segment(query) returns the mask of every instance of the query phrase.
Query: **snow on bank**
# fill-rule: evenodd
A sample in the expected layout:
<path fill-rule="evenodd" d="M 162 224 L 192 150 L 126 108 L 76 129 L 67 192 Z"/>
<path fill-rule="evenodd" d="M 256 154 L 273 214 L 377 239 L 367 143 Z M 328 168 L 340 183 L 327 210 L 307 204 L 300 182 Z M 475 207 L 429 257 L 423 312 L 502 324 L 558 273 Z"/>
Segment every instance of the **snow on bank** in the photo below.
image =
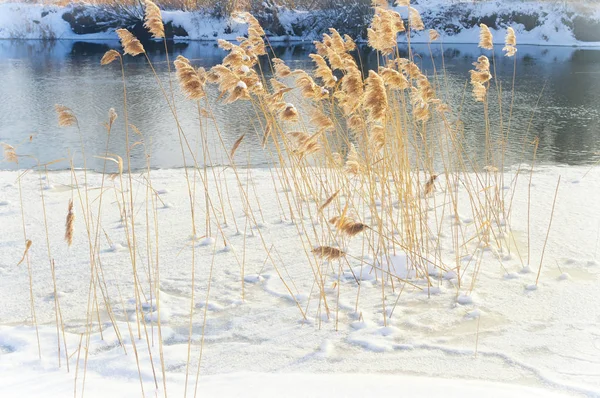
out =
<path fill-rule="evenodd" d="M 232 169 L 218 170 L 217 179 L 227 182 L 239 231 L 228 214 L 229 225 L 222 225 L 227 246 L 222 239 L 190 238 L 190 219 L 184 170 L 153 170 L 152 183 L 158 197 L 161 337 L 157 329 L 158 310 L 147 281 L 145 194 L 144 180 L 136 176 L 133 182 L 137 213 L 140 282 L 144 291 L 141 306 L 145 321 L 138 333 L 134 288 L 124 223 L 109 190 L 103 207 L 100 252 L 105 293 L 112 298 L 114 325 L 101 303 L 93 318 L 100 317 L 102 336 L 95 326 L 87 344 L 86 321 L 89 278 L 88 243 L 78 199 L 76 205 L 74 245 L 69 249 L 63 241 L 66 207 L 72 193 L 70 172 L 27 173 L 22 180 L 27 236 L 33 243 L 29 251 L 32 268 L 33 292 L 41 342 L 41 361 L 29 310 L 29 282 L 26 264 L 16 265 L 23 255 L 23 240 L 17 179 L 21 172 L 0 171 L 0 347 L 0 396 L 68 396 L 76 389 L 81 394 L 84 362 L 87 353 L 86 395 L 92 397 L 140 395 L 140 375 L 146 396 L 162 396 L 163 381 L 159 341 L 163 342 L 163 359 L 169 396 L 181 396 L 189 371 L 188 394 L 193 390 L 202 342 L 199 392 L 211 396 L 288 396 L 397 396 L 550 396 L 554 393 L 600 396 L 600 332 L 598 237 L 600 216 L 593 205 L 600 196 L 600 168 L 581 167 L 536 166 L 531 191 L 531 261 L 519 259 L 527 253 L 527 177 L 520 176 L 512 208 L 511 250 L 497 251 L 467 243 L 460 251 L 464 286 L 458 287 L 455 271 L 430 270 L 431 285 L 409 273 L 401 251 L 391 260 L 396 273 L 412 279 L 402 290 L 386 288 L 383 304 L 381 283 L 374 278 L 363 277 L 373 259 L 366 254 L 358 237 L 348 248 L 355 275 L 361 276 L 360 295 L 353 275 L 345 268 L 342 274 L 323 263 L 323 276 L 332 311 L 325 315 L 313 286 L 314 278 L 298 228 L 277 204 L 277 194 L 283 202 L 288 189 L 274 183 L 268 168 L 240 171 L 241 184 L 249 189 L 251 205 L 259 218 L 259 225 L 244 227 L 246 220 Z M 439 260 L 450 265 L 456 260 L 451 229 L 458 224 L 467 238 L 476 232 L 468 194 L 459 187 L 460 200 L 457 215 L 447 206 L 441 231 L 431 219 Z M 48 258 L 40 193 L 44 192 L 52 256 L 56 261 L 56 291 L 65 328 L 70 371 L 66 370 L 64 344 L 60 345 L 62 365 L 59 369 L 54 307 L 56 302 Z M 547 228 L 554 191 L 559 174 L 562 180 L 538 288 L 533 290 Z M 90 206 L 95 209 L 102 175 L 89 172 Z M 430 203 L 444 204 L 443 175 Z M 265 260 L 266 248 L 278 258 L 278 269 Z M 473 293 L 470 289 L 475 264 L 480 264 Z M 195 285 L 192 290 L 192 249 L 195 254 Z M 209 171 L 209 192 L 214 192 L 215 183 Z M 507 183 L 515 177 L 514 169 L 505 176 Z M 139 356 L 139 372 L 134 355 L 134 342 Z M 206 290 L 213 265 L 210 294 Z M 333 372 L 349 374 L 315 376 Z M 198 202 L 205 196 L 198 188 Z M 424 379 L 405 375 L 436 377 Z M 193 315 L 190 335 L 190 309 Z M 383 310 L 388 316 L 384 325 Z"/>
<path fill-rule="evenodd" d="M 518 44 L 600 47 L 600 8 L 598 4 L 552 2 L 546 1 L 506 1 L 451 2 L 443 0 L 422 0 L 413 2 L 414 7 L 421 12 L 426 28 L 438 30 L 445 43 L 477 43 L 479 32 L 478 23 L 486 23 L 494 34 L 494 43 L 503 44 L 506 28 L 510 26 L 516 29 Z M 132 21 L 113 16 L 113 20 L 108 22 L 102 9 L 89 6 L 65 7 L 16 3 L 0 4 L 0 39 L 55 39 L 82 40 L 115 39 L 115 26 L 131 28 Z M 234 18 L 216 18 L 205 12 L 163 11 L 163 21 L 175 28 L 172 35 L 179 40 L 198 40 L 213 41 L 218 38 L 233 40 L 247 33 L 247 27 Z M 276 15 L 274 34 L 266 27 L 270 41 L 311 41 L 319 38 L 321 33 L 327 29 L 332 15 L 320 11 L 308 12 L 278 7 L 270 15 Z M 99 32 L 86 34 L 76 34 L 64 17 L 73 20 L 77 14 L 98 21 Z M 427 31 L 413 33 L 412 42 L 429 42 Z M 394 7 L 405 19 L 409 16 L 405 7 Z M 340 14 L 353 11 L 341 9 L 335 12 Z M 399 42 L 406 42 L 406 36 L 400 35 Z M 345 26 L 335 26 L 343 33 Z"/>
<path fill-rule="evenodd" d="M 206 397 L 276 398 L 284 396 L 291 398 L 321 398 L 342 397 L 353 398 L 394 396 L 401 392 L 402 397 L 411 398 L 415 397 L 474 398 L 484 397 L 488 398 L 538 397 L 559 398 L 567 395 L 542 389 L 481 381 L 421 377 L 401 375 L 383 375 L 359 373 L 353 374 L 262 373 L 239 372 L 228 374 L 200 377 L 197 389 L 198 395 Z M 12 369 L 0 366 L 4 380 L 0 388 L 3 398 L 17 398 L 25 396 L 43 396 L 47 398 L 60 398 L 73 395 L 73 383 L 66 372 L 40 371 L 37 367 L 26 369 Z M 88 372 L 84 396 L 91 398 L 103 398 L 108 396 L 119 398 L 140 396 L 140 388 L 137 380 L 118 377 L 99 376 Z M 178 382 L 167 388 L 167 393 L 171 396 L 184 397 L 184 377 L 174 378 Z M 155 397 L 155 390 L 147 390 L 144 396 Z M 193 396 L 194 386 L 188 392 L 189 396 Z"/>

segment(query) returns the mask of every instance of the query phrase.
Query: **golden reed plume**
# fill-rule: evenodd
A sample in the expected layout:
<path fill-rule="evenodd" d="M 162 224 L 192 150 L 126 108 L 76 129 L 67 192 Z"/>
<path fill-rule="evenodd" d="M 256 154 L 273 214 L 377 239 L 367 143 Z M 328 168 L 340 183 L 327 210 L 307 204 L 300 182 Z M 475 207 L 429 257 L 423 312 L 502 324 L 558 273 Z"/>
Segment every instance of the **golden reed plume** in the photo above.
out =
<path fill-rule="evenodd" d="M 337 230 L 346 235 L 352 237 L 369 228 L 366 224 L 354 221 L 353 219 L 349 218 L 344 215 L 340 216 L 337 216 L 330 219 L 329 223 L 335 226 Z"/>
<path fill-rule="evenodd" d="M 105 53 L 101 60 L 101 65 L 108 65 L 121 56 L 119 52 L 115 50 L 111 49 Z"/>
<path fill-rule="evenodd" d="M 370 119 L 376 121 L 381 121 L 385 116 L 388 106 L 388 101 L 384 83 L 384 81 L 381 76 L 372 70 L 369 70 L 369 77 L 365 80 L 366 86 L 363 103 L 363 107 L 368 111 Z"/>
<path fill-rule="evenodd" d="M 493 50 L 493 38 L 490 30 L 487 25 L 486 25 L 482 23 L 480 25 L 480 36 L 479 47 L 489 50 Z"/>
<path fill-rule="evenodd" d="M 505 56 L 510 57 L 514 56 L 517 51 L 516 44 L 516 37 L 515 32 L 513 28 L 510 27 L 507 29 L 507 33 L 505 39 L 505 46 L 503 49 L 504 52 L 506 52 Z"/>
<path fill-rule="evenodd" d="M 430 29 L 429 32 L 429 38 L 430 42 L 436 41 L 440 36 L 438 32 L 434 29 Z"/>
<path fill-rule="evenodd" d="M 58 116 L 58 125 L 61 127 L 66 127 L 74 125 L 78 122 L 76 117 L 71 109 L 62 105 L 55 105 L 55 110 Z"/>
<path fill-rule="evenodd" d="M 320 246 L 312 250 L 312 254 L 313 253 L 318 256 L 327 260 L 333 260 L 338 259 L 346 255 L 347 254 L 343 251 L 336 248 L 331 247 L 327 246 Z"/>
<path fill-rule="evenodd" d="M 190 100 L 198 100 L 206 96 L 205 95 L 204 86 L 206 82 L 206 73 L 203 68 L 197 69 L 193 67 L 188 59 L 180 55 L 176 59 L 174 63 L 176 70 L 176 75 L 182 90 Z"/>
<path fill-rule="evenodd" d="M 471 83 L 473 87 L 473 94 L 477 102 L 484 102 L 487 94 L 487 89 L 484 84 L 490 81 L 492 77 L 489 71 L 490 67 L 489 59 L 483 55 L 478 58 L 477 62 L 473 63 L 475 70 L 470 70 L 471 79 Z"/>
<path fill-rule="evenodd" d="M 154 3 L 150 0 L 145 0 L 145 12 L 144 25 L 152 34 L 154 38 L 164 38 L 165 36 L 161 13 L 159 7 Z"/>
<path fill-rule="evenodd" d="M 138 39 L 126 29 L 117 29 L 116 32 L 120 40 L 125 53 L 130 55 L 135 56 L 140 54 L 145 53 L 144 48 Z"/>
<path fill-rule="evenodd" d="M 18 157 L 17 155 L 14 147 L 8 144 L 2 144 L 3 150 L 3 157 L 6 162 L 9 162 L 18 163 Z"/>
<path fill-rule="evenodd" d="M 425 27 L 419 12 L 415 9 L 413 7 L 409 7 L 409 13 L 410 29 L 419 31 L 425 29 Z"/>

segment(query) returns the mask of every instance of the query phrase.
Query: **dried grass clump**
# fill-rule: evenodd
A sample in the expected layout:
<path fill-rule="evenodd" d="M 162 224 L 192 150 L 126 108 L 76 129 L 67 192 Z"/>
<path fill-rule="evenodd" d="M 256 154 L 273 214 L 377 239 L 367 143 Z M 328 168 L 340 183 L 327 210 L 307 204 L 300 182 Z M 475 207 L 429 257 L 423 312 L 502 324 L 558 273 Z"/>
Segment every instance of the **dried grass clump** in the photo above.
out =
<path fill-rule="evenodd" d="M 65 228 L 65 241 L 67 242 L 68 246 L 71 246 L 73 241 L 74 224 L 75 216 L 73 206 L 73 201 L 71 198 L 69 201 L 68 207 L 68 211 L 66 219 Z"/>
<path fill-rule="evenodd" d="M 198 100 L 206 96 L 204 88 L 207 79 L 204 68 L 195 69 L 187 58 L 180 55 L 174 62 L 177 77 L 182 90 L 190 100 Z"/>
<path fill-rule="evenodd" d="M 493 50 L 493 38 L 490 30 L 487 25 L 486 25 L 482 23 L 480 25 L 480 36 L 479 47 L 489 50 Z"/>
<path fill-rule="evenodd" d="M 513 28 L 510 27 L 507 29 L 507 33 L 505 39 L 505 46 L 502 50 L 507 53 L 504 56 L 511 57 L 515 55 L 517 51 L 516 44 L 516 37 L 515 32 Z"/>
<path fill-rule="evenodd" d="M 117 29 L 116 32 L 120 40 L 125 53 L 132 56 L 136 56 L 145 52 L 144 48 L 138 39 L 131 33 L 125 29 Z"/>
<path fill-rule="evenodd" d="M 164 27 L 162 20 L 161 12 L 158 6 L 150 0 L 145 0 L 145 12 L 144 25 L 151 33 L 154 38 L 165 38 Z"/>
<path fill-rule="evenodd" d="M 75 125 L 79 122 L 71 109 L 65 106 L 56 104 L 55 107 L 55 111 L 57 112 L 58 120 L 58 125 L 61 127 L 66 127 Z"/>
<path fill-rule="evenodd" d="M 118 51 L 111 49 L 105 53 L 101 60 L 101 65 L 107 65 L 111 63 L 115 60 L 119 58 L 121 55 Z"/>
<path fill-rule="evenodd" d="M 338 259 L 346 255 L 346 253 L 339 249 L 327 246 L 320 246 L 312 250 L 312 253 L 324 259 L 329 260 L 333 260 Z"/>

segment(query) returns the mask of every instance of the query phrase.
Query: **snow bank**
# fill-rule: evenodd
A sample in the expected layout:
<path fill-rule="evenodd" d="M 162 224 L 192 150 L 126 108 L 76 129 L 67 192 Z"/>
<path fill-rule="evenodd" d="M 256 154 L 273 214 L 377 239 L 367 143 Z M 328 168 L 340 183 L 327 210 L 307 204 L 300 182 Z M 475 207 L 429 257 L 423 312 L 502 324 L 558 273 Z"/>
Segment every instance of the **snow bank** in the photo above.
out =
<path fill-rule="evenodd" d="M 246 218 L 231 167 L 208 175 L 209 192 L 214 192 L 216 178 L 227 183 L 240 232 L 232 224 L 222 226 L 225 239 L 190 239 L 188 193 L 184 170 L 154 170 L 151 174 L 160 233 L 160 286 L 160 314 L 146 276 L 146 233 L 139 233 L 139 282 L 145 292 L 138 310 L 143 312 L 141 334 L 135 321 L 136 302 L 124 228 L 118 207 L 107 197 L 100 220 L 103 232 L 98 253 L 102 260 L 103 290 L 111 298 L 115 321 L 111 323 L 102 303 L 88 340 L 86 319 L 90 272 L 86 228 L 77 199 L 73 247 L 63 241 L 65 214 L 71 194 L 71 172 L 27 173 L 21 179 L 28 240 L 33 242 L 29 252 L 32 268 L 33 294 L 39 327 L 41 359 L 30 316 L 29 279 L 26 264 L 16 265 L 24 253 L 17 171 L 0 171 L 0 324 L 0 397 L 42 396 L 55 397 L 81 395 L 84 363 L 87 358 L 85 397 L 138 397 L 142 383 L 146 396 L 161 396 L 165 382 L 169 396 L 181 396 L 189 372 L 188 396 L 192 396 L 203 341 L 198 392 L 208 396 L 293 396 L 386 396 L 399 393 L 407 397 L 434 396 L 452 397 L 557 396 L 562 393 L 600 396 L 600 348 L 598 292 L 598 232 L 600 216 L 592 204 L 600 195 L 600 168 L 537 166 L 532 185 L 531 267 L 518 258 L 526 252 L 528 178 L 521 176 L 516 184 L 511 227 L 512 254 L 478 247 L 475 243 L 461 247 L 463 287 L 457 285 L 456 273 L 429 272 L 427 278 L 412 273 L 408 259 L 398 251 L 387 264 L 364 255 L 362 239 L 354 239 L 347 248 L 355 274 L 323 266 L 323 281 L 331 307 L 328 315 L 319 304 L 319 293 L 314 290 L 314 279 L 297 226 L 282 216 L 275 196 L 285 188 L 273 181 L 269 169 L 251 169 L 241 172 L 241 185 L 252 184 L 261 196 L 249 196 L 253 207 L 262 206 L 261 241 L 254 229 L 242 229 Z M 456 218 L 448 205 L 441 232 L 435 219 L 430 226 L 438 237 L 438 260 L 451 265 L 456 258 L 451 235 Z M 56 259 L 56 288 L 66 334 L 56 333 L 54 292 L 46 245 L 41 203 L 40 178 L 45 198 L 52 257 Z M 355 280 L 374 261 L 410 280 L 382 288 L 380 274 Z M 563 176 L 537 290 L 527 289 L 536 279 L 558 175 Z M 134 178 L 133 187 L 138 215 L 135 222 L 139 232 L 145 230 L 145 180 Z M 88 172 L 89 203 L 95 209 L 102 175 Z M 467 192 L 458 186 L 460 220 L 466 220 L 472 210 Z M 280 259 L 278 269 L 265 261 L 265 246 Z M 442 204 L 447 193 L 437 190 L 429 200 Z M 460 224 L 466 237 L 474 235 L 475 227 L 466 222 Z M 192 249 L 196 254 L 194 286 L 192 290 Z M 516 168 L 506 174 L 506 182 L 516 177 Z M 470 274 L 478 273 L 473 293 Z M 223 250 L 224 240 L 237 250 Z M 157 334 L 159 317 L 163 335 Z M 213 284 L 207 295 L 209 275 Z M 238 264 L 244 256 L 244 272 Z M 67 373 L 65 345 L 70 367 Z M 98 332 L 98 315 L 103 333 Z"/>
<path fill-rule="evenodd" d="M 600 46 L 600 6 L 596 4 L 537 1 L 507 1 L 450 2 L 441 0 L 422 0 L 412 2 L 415 8 L 420 11 L 427 29 L 437 29 L 441 34 L 441 41 L 448 43 L 478 43 L 479 23 L 486 23 L 491 29 L 495 43 L 502 45 L 506 28 L 510 26 L 516 30 L 518 44 L 577 46 Z M 0 4 L 0 39 L 55 39 L 82 40 L 115 39 L 114 28 L 121 27 L 131 28 L 140 33 L 144 33 L 140 21 L 108 13 L 100 7 L 78 5 L 65 7 L 16 3 Z M 353 12 L 353 10 L 339 9 L 333 14 L 329 11 L 308 12 L 278 7 L 258 18 L 264 23 L 270 41 L 310 41 L 318 38 L 332 24 L 342 32 L 364 32 L 365 26 L 345 26 L 343 18 L 334 22 L 333 17 Z M 213 41 L 218 38 L 232 40 L 247 33 L 247 27 L 233 18 L 217 18 L 204 11 L 162 11 L 164 23 L 170 25 L 166 33 L 179 40 L 202 40 Z M 412 32 L 411 42 L 429 42 L 428 33 L 424 32 Z M 406 19 L 408 15 L 405 7 L 394 7 Z M 406 35 L 399 35 L 399 42 L 406 42 Z M 85 17 L 78 21 L 74 16 Z"/>

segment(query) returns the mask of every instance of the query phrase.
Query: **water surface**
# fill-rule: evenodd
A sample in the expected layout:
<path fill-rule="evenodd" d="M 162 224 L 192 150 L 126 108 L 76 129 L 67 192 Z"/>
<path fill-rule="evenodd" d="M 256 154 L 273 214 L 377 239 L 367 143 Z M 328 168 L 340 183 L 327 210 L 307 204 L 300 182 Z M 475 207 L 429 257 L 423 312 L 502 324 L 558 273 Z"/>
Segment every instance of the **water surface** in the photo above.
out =
<path fill-rule="evenodd" d="M 41 163 L 72 156 L 77 166 L 82 166 L 81 137 L 76 128 L 58 128 L 54 104 L 64 104 L 74 110 L 80 122 L 88 168 L 101 169 L 104 161 L 95 157 L 106 153 L 106 135 L 103 125 L 109 108 L 114 107 L 120 116 L 109 144 L 108 152 L 124 155 L 123 88 L 118 64 L 101 67 L 98 60 L 110 48 L 120 48 L 117 42 L 88 43 L 65 41 L 0 41 L 0 69 L 2 76 L 0 87 L 0 141 L 19 146 L 18 153 L 32 157 L 21 157 L 20 167 L 31 167 L 38 159 Z M 560 47 L 520 46 L 517 54 L 514 103 L 506 155 L 506 165 L 531 160 L 532 138 L 539 137 L 538 162 L 572 164 L 592 163 L 600 159 L 600 50 Z M 126 71 L 129 119 L 144 135 L 153 168 L 183 167 L 183 163 L 176 125 L 158 84 L 145 59 L 126 57 Z M 476 45 L 454 45 L 442 47 L 437 43 L 430 54 L 427 45 L 416 45 L 412 49 L 423 70 L 432 75 L 435 66 L 438 73 L 442 98 L 456 109 L 462 108 L 461 119 L 464 123 L 465 149 L 477 160 L 484 162 L 483 105 L 474 102 L 465 86 L 472 63 L 482 52 Z M 238 102 L 231 105 L 214 107 L 219 126 L 227 148 L 242 134 L 248 133 L 238 153 L 239 162 L 259 166 L 268 162 L 259 139 L 261 126 L 250 102 Z M 208 68 L 220 62 L 225 53 L 213 43 L 193 42 L 169 45 L 170 60 L 181 54 L 192 60 L 195 65 Z M 201 162 L 201 142 L 199 138 L 198 115 L 195 103 L 185 100 L 176 86 L 177 110 L 182 126 Z M 511 99 L 514 59 L 503 57 L 499 47 L 495 57 L 497 79 L 503 90 L 503 128 L 507 128 Z M 311 69 L 313 65 L 308 56 L 315 48 L 309 43 L 274 47 L 273 51 L 293 68 Z M 167 90 L 170 83 L 164 46 L 146 47 L 162 83 Z M 212 153 L 211 164 L 226 163 L 214 126 L 208 126 L 208 145 Z M 499 106 L 491 103 L 492 137 L 499 139 Z M 140 145 L 133 149 L 133 168 L 145 167 L 147 157 Z M 376 68 L 378 56 L 364 47 L 360 54 L 366 68 Z M 50 166 L 57 169 L 69 167 L 67 160 Z M 219 99 L 214 86 L 209 93 L 213 103 Z M 12 169 L 15 165 L 2 162 L 0 169 Z M 192 159 L 187 155 L 188 166 Z M 268 67 L 263 63 L 267 75 Z"/>

